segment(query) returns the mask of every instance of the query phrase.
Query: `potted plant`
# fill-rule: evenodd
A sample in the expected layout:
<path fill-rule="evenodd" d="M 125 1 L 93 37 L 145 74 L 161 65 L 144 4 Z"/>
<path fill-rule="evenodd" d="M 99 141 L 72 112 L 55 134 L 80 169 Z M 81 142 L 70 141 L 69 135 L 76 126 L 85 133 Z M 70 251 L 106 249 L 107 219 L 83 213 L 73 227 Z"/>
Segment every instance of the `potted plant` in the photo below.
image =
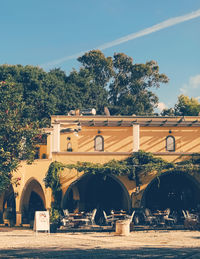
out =
<path fill-rule="evenodd" d="M 50 231 L 51 233 L 55 233 L 57 230 L 57 229 L 60 225 L 60 215 L 61 217 L 59 210 L 53 207 L 52 207 L 50 211 Z"/>

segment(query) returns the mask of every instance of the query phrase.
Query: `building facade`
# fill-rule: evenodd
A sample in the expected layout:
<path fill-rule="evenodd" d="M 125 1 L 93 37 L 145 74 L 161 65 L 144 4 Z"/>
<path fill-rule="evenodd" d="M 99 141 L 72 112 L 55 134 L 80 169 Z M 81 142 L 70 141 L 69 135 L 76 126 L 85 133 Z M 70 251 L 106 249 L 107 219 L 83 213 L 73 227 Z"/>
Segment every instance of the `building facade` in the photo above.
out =
<path fill-rule="evenodd" d="M 165 160 L 171 162 L 177 162 L 185 159 L 196 153 L 200 153 L 200 117 L 173 117 L 101 116 L 52 116 L 51 121 L 51 128 L 44 129 L 48 136 L 46 145 L 43 143 L 38 149 L 38 158 L 30 166 L 23 162 L 14 176 L 20 178 L 20 185 L 10 187 L 0 198 L 0 205 L 1 221 L 5 223 L 5 211 L 11 211 L 14 218 L 14 224 L 19 225 L 29 223 L 34 219 L 34 211 L 48 209 L 51 207 L 52 196 L 50 188 L 45 188 L 44 179 L 50 165 L 52 161 L 57 161 L 67 164 L 74 164 L 78 162 L 86 162 L 99 163 L 103 164 L 113 159 L 118 160 L 123 160 L 140 150 L 153 153 L 156 157 L 161 157 Z M 194 207 L 200 204 L 200 178 L 197 172 L 192 175 L 180 173 L 176 173 L 172 174 L 167 172 L 160 177 L 160 185 L 158 189 L 157 172 L 142 175 L 140 180 L 141 184 L 139 190 L 135 182 L 131 180 L 126 176 L 110 176 L 105 179 L 97 175 L 87 175 L 83 172 L 79 173 L 74 170 L 65 169 L 61 174 L 60 179 L 62 186 L 62 207 L 71 210 L 79 209 L 88 211 L 95 207 L 100 207 L 106 210 L 115 209 L 122 209 L 129 211 L 137 207 L 146 207 L 155 208 L 179 206 L 181 208 Z"/>

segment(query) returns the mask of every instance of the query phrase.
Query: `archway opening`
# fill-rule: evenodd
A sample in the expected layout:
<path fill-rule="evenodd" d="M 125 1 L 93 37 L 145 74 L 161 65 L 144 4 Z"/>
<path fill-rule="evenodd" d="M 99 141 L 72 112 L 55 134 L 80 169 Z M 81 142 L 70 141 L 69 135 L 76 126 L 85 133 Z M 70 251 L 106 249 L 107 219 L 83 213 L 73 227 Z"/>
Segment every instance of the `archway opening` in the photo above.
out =
<path fill-rule="evenodd" d="M 41 197 L 34 191 L 32 191 L 30 197 L 28 209 L 29 213 L 29 219 L 30 221 L 34 220 L 35 211 L 44 211 L 45 209 L 43 201 Z"/>
<path fill-rule="evenodd" d="M 197 184 L 197 183 L 193 177 L 185 173 L 181 172 L 169 172 L 171 173 L 166 173 L 155 179 L 151 182 L 144 193 L 142 201 L 143 206 L 155 210 L 159 209 L 162 210 L 168 208 L 172 210 L 181 210 L 185 209 L 189 210 L 197 208 L 200 204 L 200 189 Z"/>
<path fill-rule="evenodd" d="M 34 179 L 32 179 L 26 186 L 23 192 L 21 203 L 22 218 L 22 222 L 23 224 L 30 223 L 34 220 L 35 211 L 41 211 L 45 210 L 45 198 L 44 193 L 41 186 L 39 182 Z"/>
<path fill-rule="evenodd" d="M 95 208 L 97 208 L 109 212 L 113 209 L 114 210 L 120 210 L 122 209 L 128 211 L 130 210 L 130 199 L 129 195 L 127 191 L 123 185 L 117 178 L 109 176 L 105 177 L 101 175 L 87 175 L 82 177 L 77 181 L 72 184 L 68 189 L 64 196 L 63 201 L 63 208 L 69 209 L 69 211 L 79 210 L 80 211 L 90 211 Z"/>

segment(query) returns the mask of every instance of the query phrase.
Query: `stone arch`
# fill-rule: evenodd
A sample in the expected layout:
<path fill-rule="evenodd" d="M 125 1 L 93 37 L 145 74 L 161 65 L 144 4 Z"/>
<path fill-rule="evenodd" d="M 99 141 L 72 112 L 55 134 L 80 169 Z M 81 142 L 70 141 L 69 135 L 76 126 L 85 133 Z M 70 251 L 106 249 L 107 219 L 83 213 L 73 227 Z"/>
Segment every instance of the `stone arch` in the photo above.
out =
<path fill-rule="evenodd" d="M 106 178 L 102 175 L 85 174 L 72 183 L 68 188 L 63 197 L 62 202 L 62 207 L 67 208 L 72 211 L 77 209 L 85 211 L 90 211 L 93 209 L 98 207 L 104 210 L 108 211 L 112 209 L 123 209 L 129 212 L 131 209 L 131 201 L 130 196 L 126 188 L 122 182 L 118 178 L 114 176 L 106 176 Z"/>
<path fill-rule="evenodd" d="M 42 187 L 38 180 L 37 180 L 33 177 L 29 179 L 25 185 L 21 196 L 20 207 L 20 211 L 22 214 L 22 223 L 28 223 L 34 219 L 34 217 L 35 211 L 40 210 L 45 210 L 46 206 L 46 202 L 44 192 Z"/>
<path fill-rule="evenodd" d="M 172 172 L 166 172 L 159 176 L 154 178 L 149 184 L 144 191 L 141 201 L 141 207 L 147 207 L 151 209 L 163 209 L 170 208 L 173 210 L 191 209 L 195 208 L 200 205 L 200 186 L 195 178 L 188 173 L 183 172 L 179 171 L 174 171 Z"/>

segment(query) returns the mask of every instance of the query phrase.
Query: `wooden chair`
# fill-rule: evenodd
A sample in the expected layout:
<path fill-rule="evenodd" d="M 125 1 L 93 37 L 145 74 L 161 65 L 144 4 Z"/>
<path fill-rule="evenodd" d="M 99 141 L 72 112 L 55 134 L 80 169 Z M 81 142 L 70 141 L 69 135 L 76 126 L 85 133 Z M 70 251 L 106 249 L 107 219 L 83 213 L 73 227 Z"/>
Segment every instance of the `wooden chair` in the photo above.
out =
<path fill-rule="evenodd" d="M 171 217 L 170 216 L 170 209 L 169 208 L 165 211 L 166 213 L 166 215 L 164 215 L 163 219 L 164 217 L 164 222 L 170 225 L 176 224 L 175 223 L 175 219 Z"/>
<path fill-rule="evenodd" d="M 182 211 L 184 218 L 184 227 L 187 229 L 196 230 L 194 229 L 199 229 L 200 225 L 199 227 L 200 224 L 197 216 L 195 215 L 196 216 L 191 216 L 193 215 L 188 212 L 190 211 L 186 211 L 182 210 Z"/>
<path fill-rule="evenodd" d="M 191 213 L 187 210 L 186 209 L 186 214 L 188 218 L 196 220 L 198 220 L 198 216 L 192 213 Z"/>
<path fill-rule="evenodd" d="M 69 217 L 69 213 L 68 209 L 64 209 L 63 212 L 63 213 L 65 217 Z"/>
<path fill-rule="evenodd" d="M 150 210 L 147 208 L 144 210 L 144 218 L 146 223 L 151 225 L 156 224 L 157 224 L 158 220 L 157 217 L 152 215 Z"/>
<path fill-rule="evenodd" d="M 134 216 L 136 211 L 134 210 L 131 215 L 128 215 L 124 218 L 127 219 L 131 222 L 130 223 L 134 220 L 133 219 Z"/>
<path fill-rule="evenodd" d="M 93 209 L 93 211 L 89 213 L 86 213 L 86 218 L 90 221 L 88 223 L 91 225 L 95 225 L 95 218 L 97 210 L 98 209 Z"/>
<path fill-rule="evenodd" d="M 110 215 L 108 216 L 104 210 L 103 213 L 105 219 L 106 225 L 110 225 L 113 226 L 116 221 L 120 219 L 114 217 L 114 215 Z"/>

